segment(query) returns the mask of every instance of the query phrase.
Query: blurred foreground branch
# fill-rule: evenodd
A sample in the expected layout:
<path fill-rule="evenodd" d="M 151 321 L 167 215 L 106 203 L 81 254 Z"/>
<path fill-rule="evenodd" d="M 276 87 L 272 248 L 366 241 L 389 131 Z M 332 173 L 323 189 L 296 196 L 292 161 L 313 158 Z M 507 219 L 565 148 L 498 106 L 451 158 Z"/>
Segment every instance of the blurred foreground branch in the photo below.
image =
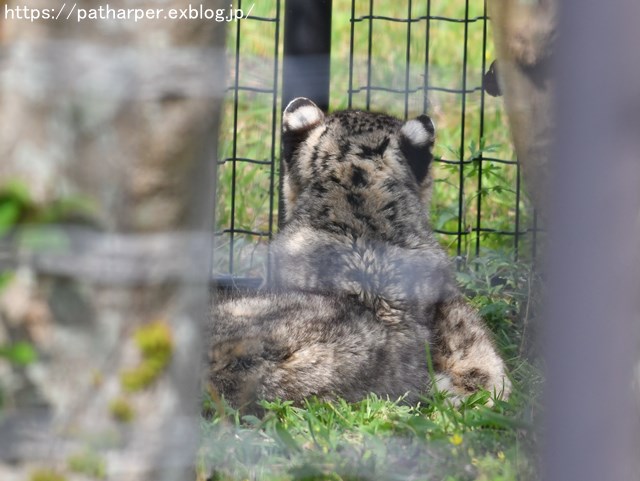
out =
<path fill-rule="evenodd" d="M 15 230 L 5 234 L 4 246 L 16 271 L 0 292 L 0 345 L 33 345 L 39 360 L 26 366 L 12 366 L 0 358 L 4 402 L 0 407 L 0 477 L 3 481 L 41 479 L 84 479 L 88 476 L 124 480 L 183 480 L 193 478 L 199 419 L 200 331 L 207 310 L 214 154 L 218 116 L 224 80 L 223 25 L 204 20 L 82 21 L 53 21 L 2 21 L 0 36 L 0 187 L 9 183 L 23 185 L 28 192 L 30 213 L 72 196 L 83 203 L 81 216 L 40 216 L 45 223 L 61 222 L 49 229 Z M 184 1 L 147 1 L 143 7 L 184 8 Z M 122 0 L 108 2 L 112 8 L 141 7 L 140 2 Z M 51 8 L 50 2 L 31 1 L 30 8 Z M 77 7 L 94 8 L 93 2 L 83 1 Z"/>

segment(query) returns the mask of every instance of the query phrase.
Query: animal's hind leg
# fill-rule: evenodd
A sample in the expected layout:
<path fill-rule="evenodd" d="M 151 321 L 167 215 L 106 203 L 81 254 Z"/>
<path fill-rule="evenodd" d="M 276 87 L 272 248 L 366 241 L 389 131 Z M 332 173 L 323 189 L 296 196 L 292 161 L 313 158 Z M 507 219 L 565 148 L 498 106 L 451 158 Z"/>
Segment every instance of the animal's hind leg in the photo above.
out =
<path fill-rule="evenodd" d="M 511 390 L 511 384 L 506 374 L 506 368 L 494 345 L 489 331 L 476 311 L 463 300 L 460 295 L 442 303 L 437 310 L 433 327 L 432 354 L 437 388 L 451 393 L 455 402 L 481 388 L 489 391 L 499 397 L 508 398 Z"/>

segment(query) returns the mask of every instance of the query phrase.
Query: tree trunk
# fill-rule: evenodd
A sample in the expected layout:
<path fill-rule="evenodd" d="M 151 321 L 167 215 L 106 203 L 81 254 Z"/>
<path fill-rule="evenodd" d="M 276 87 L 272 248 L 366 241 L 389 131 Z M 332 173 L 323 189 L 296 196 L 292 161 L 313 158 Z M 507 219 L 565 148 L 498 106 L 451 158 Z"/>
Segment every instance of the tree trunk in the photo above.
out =
<path fill-rule="evenodd" d="M 0 23 L 0 188 L 24 184 L 29 196 L 22 195 L 21 225 L 0 239 L 6 265 L 10 249 L 13 278 L 0 292 L 0 346 L 26 341 L 36 347 L 39 360 L 25 367 L 11 366 L 0 358 L 4 402 L 0 409 L 0 480 L 52 479 L 193 480 L 199 421 L 201 326 L 207 316 L 211 224 L 217 123 L 225 75 L 222 24 L 206 19 L 84 20 L 63 20 L 72 8 L 69 3 L 58 21 L 10 20 Z M 189 8 L 184 2 L 112 0 L 109 8 Z M 50 1 L 29 1 L 29 8 L 51 11 Z M 77 1 L 76 9 L 98 8 L 95 2 Z M 21 3 L 10 1 L 6 8 L 17 8 Z"/>
<path fill-rule="evenodd" d="M 553 113 L 553 86 L 550 72 L 551 56 L 555 39 L 556 13 L 556 0 L 490 0 L 489 9 L 498 56 L 499 78 L 516 152 L 522 167 L 525 184 L 536 206 L 544 219 L 547 209 L 550 146 L 553 140 L 554 128 Z"/>

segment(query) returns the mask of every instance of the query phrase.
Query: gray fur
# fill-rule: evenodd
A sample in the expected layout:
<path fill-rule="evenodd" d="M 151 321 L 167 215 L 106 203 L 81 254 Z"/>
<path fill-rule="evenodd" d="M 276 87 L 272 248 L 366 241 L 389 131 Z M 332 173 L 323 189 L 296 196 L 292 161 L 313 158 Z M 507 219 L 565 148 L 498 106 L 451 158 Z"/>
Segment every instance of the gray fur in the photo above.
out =
<path fill-rule="evenodd" d="M 408 124 L 387 115 L 345 110 L 327 117 L 308 99 L 296 99 L 285 109 L 283 121 L 284 185 L 286 224 L 271 245 L 273 285 L 259 293 L 236 295 L 220 300 L 214 310 L 209 378 L 211 385 L 232 404 L 240 407 L 257 399 L 289 399 L 299 403 L 311 394 L 326 399 L 341 397 L 353 402 L 371 393 L 396 398 L 407 393 L 409 403 L 430 391 L 431 381 L 427 367 L 427 344 L 432 355 L 438 388 L 449 391 L 457 398 L 482 387 L 507 396 L 510 389 L 503 362 L 496 352 L 487 329 L 475 311 L 465 303 L 453 281 L 447 255 L 433 237 L 426 210 L 432 185 L 430 171 L 435 130 L 429 118 L 422 115 Z"/>
<path fill-rule="evenodd" d="M 418 394 L 428 391 L 428 379 L 424 374 L 427 369 L 424 340 L 428 334 L 426 328 L 413 322 L 401 322 L 391 326 L 385 325 L 364 305 L 354 298 L 299 292 L 268 293 L 238 297 L 219 303 L 217 310 L 218 319 L 230 319 L 234 322 L 217 321 L 213 326 L 214 343 L 210 352 L 211 378 L 215 387 L 233 405 L 239 406 L 256 399 L 287 399 L 299 403 L 313 395 L 326 399 L 344 398 L 349 401 L 356 401 L 373 392 L 383 396 L 399 397 L 410 391 L 412 401 Z M 404 346 L 402 350 L 390 349 L 390 346 Z"/>

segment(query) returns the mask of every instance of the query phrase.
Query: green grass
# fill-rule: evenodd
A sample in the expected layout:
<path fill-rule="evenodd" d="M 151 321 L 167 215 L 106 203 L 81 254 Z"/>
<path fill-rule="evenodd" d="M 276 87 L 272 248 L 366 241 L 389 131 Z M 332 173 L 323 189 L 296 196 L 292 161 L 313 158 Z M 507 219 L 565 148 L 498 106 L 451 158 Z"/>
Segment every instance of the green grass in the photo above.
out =
<path fill-rule="evenodd" d="M 535 471 L 531 442 L 533 427 L 529 422 L 516 418 L 518 412 L 513 403 L 497 402 L 491 409 L 484 405 L 490 393 L 477 393 L 459 407 L 452 407 L 444 396 L 437 395 L 418 406 L 406 406 L 396 401 L 384 400 L 372 396 L 358 403 L 308 401 L 304 408 L 295 408 L 285 402 L 263 403 L 267 413 L 262 419 L 247 416 L 240 418 L 236 412 L 229 410 L 205 426 L 205 442 L 201 451 L 200 471 L 216 480 L 341 480 L 412 480 L 515 480 L 519 476 L 532 477 Z"/>

